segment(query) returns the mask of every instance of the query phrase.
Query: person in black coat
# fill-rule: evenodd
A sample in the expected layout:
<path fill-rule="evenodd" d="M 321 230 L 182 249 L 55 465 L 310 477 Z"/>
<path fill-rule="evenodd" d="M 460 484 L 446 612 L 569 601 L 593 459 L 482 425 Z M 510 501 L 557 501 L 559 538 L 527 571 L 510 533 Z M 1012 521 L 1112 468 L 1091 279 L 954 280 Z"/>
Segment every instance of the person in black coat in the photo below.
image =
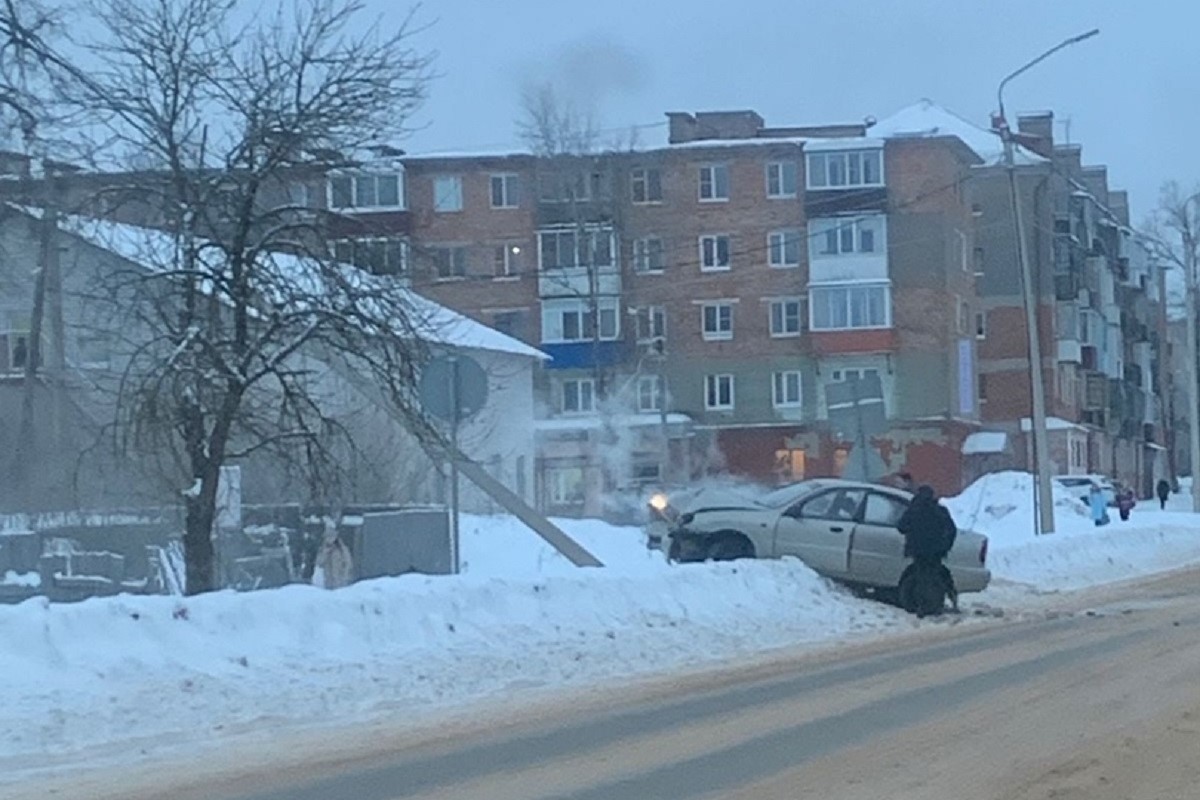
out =
<path fill-rule="evenodd" d="M 957 528 L 948 510 L 939 503 L 931 487 L 925 485 L 917 490 L 912 501 L 897 523 L 897 527 L 905 540 L 904 555 L 925 566 L 936 566 L 941 574 L 954 610 L 958 610 L 957 592 L 952 575 L 943 562 L 953 545 L 957 535 Z"/>
<path fill-rule="evenodd" d="M 1160 509 L 1165 510 L 1165 506 L 1171 490 L 1170 484 L 1164 479 L 1160 479 L 1156 485 L 1156 492 L 1157 496 L 1160 501 Z"/>

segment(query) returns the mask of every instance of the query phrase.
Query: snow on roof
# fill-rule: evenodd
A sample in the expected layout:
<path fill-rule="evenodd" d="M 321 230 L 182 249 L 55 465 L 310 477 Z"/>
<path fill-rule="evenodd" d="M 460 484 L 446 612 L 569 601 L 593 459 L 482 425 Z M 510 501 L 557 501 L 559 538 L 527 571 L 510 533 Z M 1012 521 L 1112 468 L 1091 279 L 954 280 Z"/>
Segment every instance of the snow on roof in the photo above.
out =
<path fill-rule="evenodd" d="M 564 431 L 601 429 L 607 423 L 619 428 L 644 427 L 662 424 L 662 419 L 660 413 L 645 413 L 643 414 L 621 414 L 606 416 L 595 415 L 575 417 L 562 417 L 535 421 L 535 429 L 542 431 Z M 670 425 L 683 425 L 692 421 L 689 416 L 679 413 L 668 413 L 666 422 Z"/>
<path fill-rule="evenodd" d="M 522 342 L 439 304 L 410 289 L 399 289 L 400 295 L 410 306 L 413 313 L 413 325 L 422 339 L 431 344 L 504 353 L 538 359 L 550 359 L 546 354 Z M 79 216 L 66 216 L 60 219 L 61 228 L 136 264 L 144 266 L 170 263 L 175 259 L 177 245 L 174 236 L 161 231 L 133 225 Z M 282 274 L 295 276 L 297 281 L 304 281 L 306 274 L 311 275 L 313 267 L 311 260 L 292 254 L 274 253 L 269 257 Z M 384 280 L 349 265 L 340 265 L 351 276 L 360 280 Z"/>
<path fill-rule="evenodd" d="M 975 124 L 928 99 L 923 100 L 902 109 L 876 123 L 870 130 L 871 135 L 889 139 L 904 138 L 950 136 L 958 138 L 988 164 L 999 164 L 1003 157 L 1003 145 L 998 134 Z M 1018 164 L 1044 163 L 1046 159 L 1018 145 L 1016 149 Z"/>
<path fill-rule="evenodd" d="M 969 434 L 964 441 L 961 450 L 964 455 L 985 454 L 994 454 L 1004 452 L 1007 444 L 1007 434 L 1003 432 L 981 431 Z"/>
<path fill-rule="evenodd" d="M 1072 430 L 1085 431 L 1086 427 L 1055 416 L 1046 417 L 1046 430 Z M 1032 425 L 1029 417 L 1022 417 L 1020 423 L 1022 432 L 1031 430 Z"/>

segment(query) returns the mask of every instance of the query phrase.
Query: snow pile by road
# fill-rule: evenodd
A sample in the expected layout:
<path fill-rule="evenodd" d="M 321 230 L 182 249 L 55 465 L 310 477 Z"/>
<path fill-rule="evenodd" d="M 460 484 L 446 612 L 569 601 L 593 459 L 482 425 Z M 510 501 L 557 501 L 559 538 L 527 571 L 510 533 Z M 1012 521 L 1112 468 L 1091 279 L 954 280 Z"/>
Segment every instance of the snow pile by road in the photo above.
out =
<path fill-rule="evenodd" d="M 822 580 L 796 560 L 684 566 L 638 574 L 597 568 L 535 579 L 409 576 L 367 582 L 333 592 L 302 585 L 246 594 L 222 593 L 191 599 L 125 596 L 54 605 L 38 599 L 0 609 L 0 750 L 6 756 L 60 755 L 122 743 L 133 749 L 220 735 L 250 724 L 346 722 L 389 712 L 409 720 L 474 700 L 505 698 L 512 690 L 586 685 L 605 680 L 673 670 L 798 644 L 831 640 L 917 624 L 894 608 L 856 598 Z"/>
<path fill-rule="evenodd" d="M 1158 510 L 1156 502 L 1144 501 L 1135 508 L 1129 521 L 1122 522 L 1114 509 L 1110 509 L 1111 523 L 1096 528 L 1085 505 L 1061 487 L 1054 486 L 1055 534 L 1040 537 L 1034 534 L 1033 476 L 1025 472 L 1001 472 L 983 476 L 957 496 L 943 500 L 960 527 L 975 530 L 989 536 L 989 566 L 996 578 L 1028 584 L 1044 591 L 1071 590 L 1130 579 L 1200 562 L 1200 518 L 1193 514 Z"/>
<path fill-rule="evenodd" d="M 514 517 L 503 515 L 485 516 L 463 515 L 460 524 L 461 569 L 464 573 L 473 576 L 520 578 L 548 575 L 578 575 L 578 568 Z M 661 572 L 670 568 L 660 554 L 646 548 L 644 535 L 639 528 L 616 526 L 592 519 L 562 519 L 554 521 L 604 564 L 607 570 L 638 574 Z"/>

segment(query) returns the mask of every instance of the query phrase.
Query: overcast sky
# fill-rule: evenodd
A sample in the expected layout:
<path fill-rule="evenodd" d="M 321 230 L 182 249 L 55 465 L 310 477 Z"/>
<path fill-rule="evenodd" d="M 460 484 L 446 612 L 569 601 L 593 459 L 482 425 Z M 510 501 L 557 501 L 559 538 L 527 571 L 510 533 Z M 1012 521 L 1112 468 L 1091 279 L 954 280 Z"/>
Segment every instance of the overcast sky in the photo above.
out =
<path fill-rule="evenodd" d="M 439 78 L 414 123 L 423 126 L 404 146 L 411 151 L 493 149 L 515 143 L 513 127 L 522 82 L 551 78 L 581 102 L 594 104 L 604 127 L 650 126 L 640 132 L 645 145 L 665 141 L 664 112 L 752 108 L 773 125 L 863 120 L 869 114 L 880 118 L 926 96 L 984 126 L 995 105 L 995 86 L 1005 74 L 1065 38 L 1098 26 L 1102 35 L 1061 52 L 1010 85 L 1005 98 L 1010 111 L 1052 108 L 1074 142 L 1083 144 L 1085 162 L 1108 164 L 1111 184 L 1130 189 L 1136 222 L 1155 204 L 1160 183 L 1170 177 L 1189 185 L 1200 181 L 1200 47 L 1200 2 L 1185 0 L 719 0 L 425 0 L 420 19 L 432 25 L 419 39 L 424 47 L 438 51 Z M 398 0 L 367 0 L 373 11 L 394 22 L 403 14 Z M 1061 142 L 1068 133 L 1061 123 L 1055 137 Z"/>

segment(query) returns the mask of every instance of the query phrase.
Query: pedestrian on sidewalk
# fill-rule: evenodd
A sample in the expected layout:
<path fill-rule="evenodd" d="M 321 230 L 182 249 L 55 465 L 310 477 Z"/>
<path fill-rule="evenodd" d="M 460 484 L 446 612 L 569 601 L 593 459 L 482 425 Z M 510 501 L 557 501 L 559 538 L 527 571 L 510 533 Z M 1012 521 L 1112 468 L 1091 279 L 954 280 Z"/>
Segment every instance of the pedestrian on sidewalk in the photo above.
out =
<path fill-rule="evenodd" d="M 1170 485 L 1165 479 L 1160 479 L 1156 485 L 1156 492 L 1157 496 L 1160 501 L 1160 509 L 1165 511 L 1165 506 L 1171 490 Z"/>
<path fill-rule="evenodd" d="M 1117 499 L 1117 505 L 1121 521 L 1128 521 L 1132 509 L 1136 503 L 1132 489 L 1128 488 L 1124 488 L 1120 492 Z"/>
<path fill-rule="evenodd" d="M 1107 513 L 1107 506 L 1103 492 L 1099 486 L 1094 483 L 1089 488 L 1088 500 L 1092 518 L 1095 526 L 1098 527 L 1108 524 L 1110 520 Z"/>

